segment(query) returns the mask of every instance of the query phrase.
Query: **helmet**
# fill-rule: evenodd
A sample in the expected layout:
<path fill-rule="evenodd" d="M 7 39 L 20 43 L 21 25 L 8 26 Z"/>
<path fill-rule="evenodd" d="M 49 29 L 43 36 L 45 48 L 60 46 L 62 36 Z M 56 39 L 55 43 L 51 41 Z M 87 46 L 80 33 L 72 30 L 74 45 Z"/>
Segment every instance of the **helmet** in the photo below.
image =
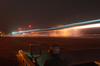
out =
<path fill-rule="evenodd" d="M 55 44 L 51 46 L 49 52 L 51 55 L 58 55 L 60 53 L 60 49 L 59 45 L 58 45 Z"/>

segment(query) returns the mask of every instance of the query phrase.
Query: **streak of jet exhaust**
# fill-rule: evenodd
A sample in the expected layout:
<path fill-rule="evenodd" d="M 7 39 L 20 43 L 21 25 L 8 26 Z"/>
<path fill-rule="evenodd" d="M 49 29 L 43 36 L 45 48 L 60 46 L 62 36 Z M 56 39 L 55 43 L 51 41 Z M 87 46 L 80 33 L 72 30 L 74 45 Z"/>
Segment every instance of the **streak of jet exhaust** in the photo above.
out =
<path fill-rule="evenodd" d="M 88 24 L 98 22 L 100 21 L 100 19 L 97 19 L 95 20 L 86 21 L 82 22 L 74 23 L 70 24 L 57 27 L 44 29 L 38 29 L 28 30 L 16 32 L 12 32 L 12 34 L 21 33 L 29 32 L 34 31 L 32 32 L 36 31 L 40 31 L 53 30 L 65 28 L 72 27 L 80 25 Z M 92 27 L 92 26 L 91 25 L 91 27 Z"/>

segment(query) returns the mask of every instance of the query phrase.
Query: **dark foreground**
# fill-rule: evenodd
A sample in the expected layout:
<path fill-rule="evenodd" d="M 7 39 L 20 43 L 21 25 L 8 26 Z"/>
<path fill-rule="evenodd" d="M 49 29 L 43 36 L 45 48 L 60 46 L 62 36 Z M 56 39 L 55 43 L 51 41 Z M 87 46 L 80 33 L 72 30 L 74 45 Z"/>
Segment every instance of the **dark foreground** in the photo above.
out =
<path fill-rule="evenodd" d="M 18 53 L 18 50 L 22 50 L 27 52 L 28 50 L 29 52 L 29 44 L 33 43 L 33 44 L 37 43 L 42 44 L 42 51 L 47 51 L 49 49 L 50 45 L 54 44 L 58 44 L 61 48 L 63 50 L 74 50 L 87 49 L 100 48 L 100 37 L 80 37 L 74 38 L 76 37 L 72 38 L 70 37 L 66 38 L 66 37 L 63 38 L 59 37 L 61 38 L 53 37 L 33 37 L 35 38 L 29 37 L 31 38 L 27 37 L 8 37 L 10 38 L 5 37 L 1 37 L 0 40 L 0 66 L 18 66 L 19 64 L 17 60 L 16 54 Z"/>

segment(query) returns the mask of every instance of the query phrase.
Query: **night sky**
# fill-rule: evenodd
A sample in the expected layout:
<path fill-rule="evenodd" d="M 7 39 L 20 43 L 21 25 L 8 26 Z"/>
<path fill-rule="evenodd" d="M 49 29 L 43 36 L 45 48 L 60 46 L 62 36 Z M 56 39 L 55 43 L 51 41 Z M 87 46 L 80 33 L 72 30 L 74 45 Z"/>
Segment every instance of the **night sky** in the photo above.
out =
<path fill-rule="evenodd" d="M 11 33 L 12 31 L 16 31 L 19 27 L 23 29 L 26 28 L 28 28 L 28 25 L 32 25 L 33 30 L 34 29 L 39 28 L 47 28 L 60 25 L 64 25 L 77 22 L 85 21 L 89 20 L 100 19 L 100 0 L 0 0 L 0 31 L 2 31 L 6 33 Z"/>

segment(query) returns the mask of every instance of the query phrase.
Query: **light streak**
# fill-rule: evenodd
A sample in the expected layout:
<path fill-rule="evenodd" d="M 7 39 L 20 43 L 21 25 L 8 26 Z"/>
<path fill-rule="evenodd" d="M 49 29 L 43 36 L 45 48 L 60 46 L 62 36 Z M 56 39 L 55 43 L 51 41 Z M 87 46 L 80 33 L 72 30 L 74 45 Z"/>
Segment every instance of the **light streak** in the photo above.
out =
<path fill-rule="evenodd" d="M 89 28 L 95 28 L 100 27 L 100 23 L 96 23 L 98 24 L 92 24 L 86 25 L 75 27 L 73 28 L 78 29 Z"/>
<path fill-rule="evenodd" d="M 12 34 L 21 33 L 30 32 L 34 31 L 32 32 L 37 31 L 42 31 L 51 30 L 55 30 L 65 28 L 72 27 L 80 25 L 88 24 L 93 23 L 100 21 L 100 19 L 95 19 L 97 20 L 93 20 L 81 22 L 70 24 L 57 27 L 44 29 L 36 29 L 23 31 L 16 32 L 12 32 Z M 85 26 L 83 27 L 76 27 L 79 28 L 85 28 Z M 93 26 L 89 26 L 87 27 L 91 27 Z M 96 26 L 97 26 L 97 25 L 96 24 Z"/>

